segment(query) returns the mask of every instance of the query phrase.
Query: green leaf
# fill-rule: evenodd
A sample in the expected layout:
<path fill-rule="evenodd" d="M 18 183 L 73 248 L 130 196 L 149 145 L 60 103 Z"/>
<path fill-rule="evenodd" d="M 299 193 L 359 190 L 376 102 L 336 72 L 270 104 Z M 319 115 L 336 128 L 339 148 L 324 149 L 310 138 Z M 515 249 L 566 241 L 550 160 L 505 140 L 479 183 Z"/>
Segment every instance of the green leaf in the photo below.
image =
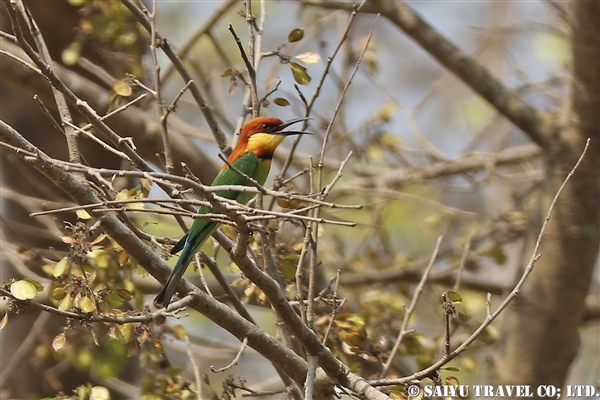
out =
<path fill-rule="evenodd" d="M 273 103 L 279 106 L 285 107 L 283 106 L 289 106 L 290 104 L 288 100 L 280 97 L 273 100 Z"/>
<path fill-rule="evenodd" d="M 460 369 L 460 368 L 455 367 L 451 366 L 447 366 L 449 367 L 442 367 L 439 369 L 443 370 L 456 372 L 461 370 Z M 446 383 L 453 385 L 458 383 L 458 380 L 457 382 L 456 378 L 450 376 L 445 380 L 450 380 L 450 378 L 454 378 L 456 381 L 456 383 Z"/>
<path fill-rule="evenodd" d="M 186 332 L 184 327 L 181 325 L 178 325 L 170 327 L 171 331 L 177 339 L 182 339 L 186 336 Z"/>
<path fill-rule="evenodd" d="M 164 349 L 161 341 L 157 339 L 158 340 L 154 340 L 153 345 L 153 347 L 156 352 L 161 355 L 164 355 Z"/>
<path fill-rule="evenodd" d="M 457 315 L 458 319 L 463 322 L 468 322 L 471 318 L 471 316 L 470 316 L 459 311 L 458 310 Z"/>
<path fill-rule="evenodd" d="M 302 39 L 304 35 L 304 30 L 300 28 L 295 28 L 297 29 L 293 29 L 288 35 L 288 42 L 292 43 L 295 42 L 296 42 Z"/>
<path fill-rule="evenodd" d="M 480 254 L 491 258 L 499 264 L 503 265 L 507 262 L 507 257 L 503 249 L 499 244 L 494 241 L 486 244 L 482 246 L 479 250 Z"/>
<path fill-rule="evenodd" d="M 130 84 L 123 80 L 117 80 L 113 82 L 112 87 L 113 91 L 118 95 L 122 97 L 127 97 L 131 96 L 133 90 Z"/>
<path fill-rule="evenodd" d="M 20 280 L 15 282 L 11 285 L 10 290 L 14 297 L 19 300 L 30 300 L 35 298 L 37 294 L 36 286 L 30 282 L 24 280 Z"/>
<path fill-rule="evenodd" d="M 463 300 L 459 293 L 458 293 L 454 291 L 448 291 L 446 294 L 447 298 L 450 302 L 457 303 L 461 303 Z"/>
<path fill-rule="evenodd" d="M 121 298 L 122 300 L 126 301 L 130 300 L 133 296 L 133 294 L 129 291 L 127 289 L 121 288 L 117 288 L 116 291 L 117 296 Z"/>
<path fill-rule="evenodd" d="M 311 82 L 311 78 L 308 74 L 306 68 L 297 63 L 291 61 L 290 65 L 294 78 L 297 83 L 301 85 L 306 85 L 310 83 Z"/>
<path fill-rule="evenodd" d="M 120 296 L 115 292 L 112 292 L 105 297 L 104 298 L 104 302 L 113 308 L 116 308 L 123 304 L 124 301 L 122 297 Z"/>

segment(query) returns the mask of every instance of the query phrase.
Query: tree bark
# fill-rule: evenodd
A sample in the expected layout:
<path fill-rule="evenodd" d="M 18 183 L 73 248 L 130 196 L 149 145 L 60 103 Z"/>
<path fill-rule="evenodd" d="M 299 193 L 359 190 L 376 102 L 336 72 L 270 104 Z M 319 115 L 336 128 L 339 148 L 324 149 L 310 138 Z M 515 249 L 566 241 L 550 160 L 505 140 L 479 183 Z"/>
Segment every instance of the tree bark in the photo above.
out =
<path fill-rule="evenodd" d="M 554 195 L 581 153 L 588 137 L 591 143 L 585 157 L 559 198 L 541 247 L 541 257 L 522 291 L 506 312 L 502 323 L 503 335 L 494 362 L 494 380 L 498 384 L 554 385 L 559 388 L 565 384 L 569 367 L 577 353 L 579 345 L 578 328 L 582 320 L 585 302 L 598 253 L 600 214 L 599 202 L 600 196 L 600 71 L 598 65 L 600 58 L 600 43 L 597 30 L 600 19 L 600 2 L 572 2 L 572 78 L 564 129 L 555 137 L 551 138 L 545 151 L 548 168 L 548 174 L 541 213 L 545 213 Z"/>

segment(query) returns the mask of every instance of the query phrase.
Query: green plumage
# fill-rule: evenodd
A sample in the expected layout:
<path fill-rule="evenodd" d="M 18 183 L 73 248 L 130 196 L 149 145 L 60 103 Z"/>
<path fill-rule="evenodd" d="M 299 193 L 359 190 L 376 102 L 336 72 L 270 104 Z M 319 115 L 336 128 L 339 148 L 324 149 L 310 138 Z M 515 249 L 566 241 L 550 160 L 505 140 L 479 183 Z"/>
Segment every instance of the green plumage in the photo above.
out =
<path fill-rule="evenodd" d="M 188 233 L 172 248 L 171 255 L 183 250 L 176 264 L 161 291 L 154 300 L 154 304 L 166 307 L 169 303 L 181 278 L 195 254 L 217 228 L 219 224 L 207 219 L 195 219 Z M 229 163 L 237 170 L 251 177 L 262 185 L 266 180 L 270 169 L 271 159 L 259 159 L 253 152 L 248 151 Z M 252 185 L 241 175 L 227 166 L 215 178 L 211 186 L 234 185 Z M 231 191 L 217 191 L 217 195 L 228 199 L 235 200 L 241 203 L 245 203 L 253 197 L 254 193 Z M 209 214 L 214 212 L 208 207 L 200 207 L 198 214 Z"/>

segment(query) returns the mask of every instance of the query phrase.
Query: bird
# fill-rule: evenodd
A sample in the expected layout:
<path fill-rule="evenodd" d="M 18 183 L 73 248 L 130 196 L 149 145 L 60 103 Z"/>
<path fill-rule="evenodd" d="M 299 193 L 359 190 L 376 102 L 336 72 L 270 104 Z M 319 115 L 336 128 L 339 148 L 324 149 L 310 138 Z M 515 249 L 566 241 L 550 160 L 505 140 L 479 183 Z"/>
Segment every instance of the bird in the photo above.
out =
<path fill-rule="evenodd" d="M 211 185 L 213 187 L 225 185 L 252 185 L 240 172 L 252 178 L 260 184 L 264 184 L 269 173 L 274 152 L 286 136 L 306 134 L 311 132 L 283 130 L 287 127 L 310 118 L 297 118 L 285 122 L 276 117 L 259 116 L 250 120 L 243 126 L 237 144 Z M 152 303 L 158 308 L 167 307 L 184 273 L 195 254 L 218 227 L 220 224 L 209 219 L 195 219 L 190 229 L 172 249 L 170 253 L 175 254 L 181 251 L 181 254 L 163 287 Z M 252 192 L 225 191 L 215 191 L 216 195 L 244 204 L 254 196 Z M 203 205 L 196 213 L 203 215 L 213 213 L 212 208 Z"/>

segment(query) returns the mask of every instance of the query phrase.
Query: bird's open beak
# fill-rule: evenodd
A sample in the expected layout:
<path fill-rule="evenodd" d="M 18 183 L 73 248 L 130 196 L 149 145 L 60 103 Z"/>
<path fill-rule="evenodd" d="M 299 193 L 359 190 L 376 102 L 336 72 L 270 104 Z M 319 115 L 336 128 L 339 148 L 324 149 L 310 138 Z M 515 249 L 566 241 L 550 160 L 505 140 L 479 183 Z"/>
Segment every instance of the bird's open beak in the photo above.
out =
<path fill-rule="evenodd" d="M 270 133 L 285 135 L 308 134 L 312 134 L 312 132 L 300 131 L 283 131 L 285 128 L 296 123 L 312 119 L 312 117 L 301 117 L 303 118 L 298 118 L 287 121 L 275 127 L 274 127 Z"/>

